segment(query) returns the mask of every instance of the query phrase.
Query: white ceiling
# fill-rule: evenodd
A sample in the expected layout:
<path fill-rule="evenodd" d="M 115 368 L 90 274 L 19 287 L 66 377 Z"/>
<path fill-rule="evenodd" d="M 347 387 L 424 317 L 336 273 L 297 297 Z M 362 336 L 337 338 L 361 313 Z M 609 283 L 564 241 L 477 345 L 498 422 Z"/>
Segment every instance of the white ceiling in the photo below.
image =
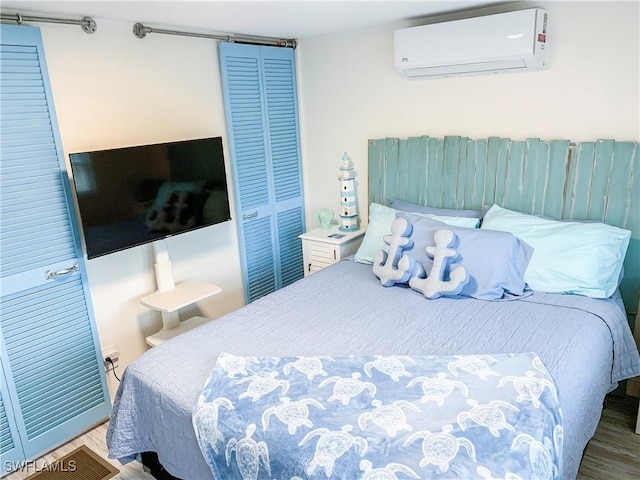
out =
<path fill-rule="evenodd" d="M 480 7 L 504 2 L 482 0 L 468 1 L 449 0 L 441 1 L 422 0 L 378 1 L 295 0 L 281 1 L 209 0 L 169 1 L 165 0 L 137 1 L 107 0 L 62 1 L 50 0 L 2 0 L 2 14 L 15 13 L 49 16 L 68 16 L 79 19 L 83 16 L 90 16 L 95 19 L 100 30 L 100 19 L 123 21 L 151 26 L 199 31 L 270 36 L 285 38 L 302 38 L 369 27 L 396 21 Z"/>

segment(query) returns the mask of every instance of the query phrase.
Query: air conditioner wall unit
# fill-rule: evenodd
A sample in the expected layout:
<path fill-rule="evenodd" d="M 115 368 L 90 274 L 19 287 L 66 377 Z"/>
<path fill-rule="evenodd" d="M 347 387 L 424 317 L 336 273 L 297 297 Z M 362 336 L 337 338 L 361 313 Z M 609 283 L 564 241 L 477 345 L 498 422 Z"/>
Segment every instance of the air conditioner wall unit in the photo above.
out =
<path fill-rule="evenodd" d="M 394 52 L 395 68 L 400 75 L 410 79 L 430 77 L 454 76 L 523 71 L 540 70 L 546 67 L 545 54 L 548 44 L 547 26 L 548 13 L 545 9 L 533 8 L 522 10 L 402 29 L 394 31 Z"/>

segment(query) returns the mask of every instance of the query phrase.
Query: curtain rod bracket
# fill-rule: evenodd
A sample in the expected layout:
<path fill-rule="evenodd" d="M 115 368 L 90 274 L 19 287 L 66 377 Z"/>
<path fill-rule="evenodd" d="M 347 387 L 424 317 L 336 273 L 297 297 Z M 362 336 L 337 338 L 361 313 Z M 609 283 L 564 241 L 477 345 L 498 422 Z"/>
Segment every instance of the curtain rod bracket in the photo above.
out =
<path fill-rule="evenodd" d="M 11 14 L 5 14 L 0 14 L 0 19 L 4 21 L 15 21 L 17 25 L 22 25 L 26 22 L 38 22 L 77 25 L 81 26 L 82 30 L 87 34 L 91 34 L 95 33 L 97 29 L 97 25 L 95 21 L 92 17 L 86 16 L 79 20 L 75 19 L 51 17 L 43 17 L 39 16 L 23 15 L 19 13 Z"/>
<path fill-rule="evenodd" d="M 81 27 L 84 32 L 88 34 L 92 34 L 96 32 L 97 29 L 97 25 L 95 21 L 95 20 L 91 17 L 86 16 L 82 18 L 81 22 Z"/>
<path fill-rule="evenodd" d="M 135 23 L 133 27 L 133 32 L 136 37 L 142 39 L 146 37 L 147 33 L 148 33 L 152 32 L 150 28 L 146 27 L 141 23 Z"/>

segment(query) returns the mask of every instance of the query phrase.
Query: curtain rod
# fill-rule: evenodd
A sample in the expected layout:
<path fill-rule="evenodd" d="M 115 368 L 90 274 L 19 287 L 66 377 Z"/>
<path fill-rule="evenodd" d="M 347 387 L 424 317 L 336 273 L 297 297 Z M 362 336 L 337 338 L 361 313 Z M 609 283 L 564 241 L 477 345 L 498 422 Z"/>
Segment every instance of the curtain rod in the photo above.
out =
<path fill-rule="evenodd" d="M 4 14 L 0 14 L 0 19 L 4 21 L 15 21 L 18 25 L 22 25 L 25 22 L 38 22 L 63 24 L 80 25 L 82 29 L 85 33 L 92 34 L 97 30 L 97 25 L 94 19 L 88 16 L 82 17 L 81 20 L 66 18 L 44 17 L 40 16 L 22 15 L 20 13 L 10 14 Z"/>
<path fill-rule="evenodd" d="M 220 40 L 232 42 L 246 43 L 275 46 L 281 47 L 296 48 L 297 44 L 297 39 L 286 39 L 275 37 L 257 36 L 253 35 L 235 34 L 210 34 L 190 32 L 183 31 L 169 30 L 146 26 L 141 23 L 136 23 L 133 28 L 133 32 L 135 36 L 141 39 L 145 38 L 148 33 L 158 33 L 162 34 L 186 36 Z"/>

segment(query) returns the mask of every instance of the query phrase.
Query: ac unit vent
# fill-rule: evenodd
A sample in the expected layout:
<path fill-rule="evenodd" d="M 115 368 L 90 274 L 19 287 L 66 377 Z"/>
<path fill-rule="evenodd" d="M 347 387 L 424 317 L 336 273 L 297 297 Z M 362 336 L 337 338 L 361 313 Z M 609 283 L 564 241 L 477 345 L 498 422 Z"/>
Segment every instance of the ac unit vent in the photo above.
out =
<path fill-rule="evenodd" d="M 413 78 L 498 73 L 542 69 L 546 67 L 545 55 L 549 39 L 547 29 L 548 14 L 545 9 L 530 9 L 401 29 L 394 32 L 395 43 L 394 48 L 395 66 L 398 73 L 405 78 Z"/>

